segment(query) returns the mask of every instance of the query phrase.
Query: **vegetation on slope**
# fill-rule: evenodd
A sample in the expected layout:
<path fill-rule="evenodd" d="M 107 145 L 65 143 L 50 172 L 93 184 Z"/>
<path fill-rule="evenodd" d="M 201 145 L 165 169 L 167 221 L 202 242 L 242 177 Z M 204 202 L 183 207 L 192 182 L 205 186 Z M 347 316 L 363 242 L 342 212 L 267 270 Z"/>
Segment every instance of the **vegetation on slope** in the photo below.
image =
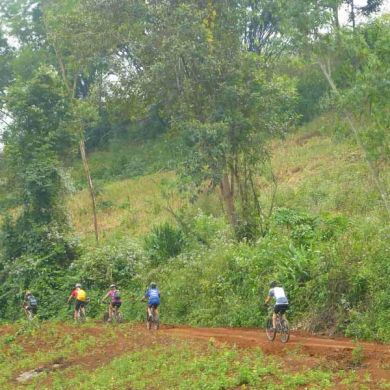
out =
<path fill-rule="evenodd" d="M 266 314 L 259 306 L 273 278 L 284 284 L 291 302 L 290 319 L 299 326 L 314 330 L 340 331 L 362 338 L 390 339 L 388 324 L 389 232 L 389 90 L 383 80 L 389 77 L 389 17 L 383 16 L 358 26 L 340 27 L 336 14 L 343 1 L 333 3 L 312 1 L 233 2 L 228 8 L 224 1 L 143 2 L 133 1 L 104 2 L 63 0 L 0 2 L 8 32 L 19 43 L 13 47 L 7 39 L 0 39 L 3 53 L 0 101 L 3 119 L 11 116 L 3 138 L 5 144 L 2 175 L 4 221 L 1 229 L 0 288 L 0 315 L 9 320 L 20 318 L 19 306 L 25 290 L 31 288 L 40 300 L 40 317 L 66 319 L 70 312 L 63 302 L 74 284 L 81 281 L 91 297 L 90 316 L 99 316 L 104 309 L 96 303 L 110 283 L 117 282 L 127 299 L 139 299 L 149 281 L 157 281 L 163 293 L 162 314 L 167 321 L 215 325 L 260 326 Z M 124 306 L 126 318 L 142 318 L 142 305 Z M 101 235 L 93 238 L 91 203 L 95 205 Z M 82 164 L 74 162 L 86 143 L 89 154 Z M 293 134 L 296 122 L 315 119 Z M 83 183 L 84 171 L 93 176 Z M 360 11 L 371 14 L 376 6 Z"/>

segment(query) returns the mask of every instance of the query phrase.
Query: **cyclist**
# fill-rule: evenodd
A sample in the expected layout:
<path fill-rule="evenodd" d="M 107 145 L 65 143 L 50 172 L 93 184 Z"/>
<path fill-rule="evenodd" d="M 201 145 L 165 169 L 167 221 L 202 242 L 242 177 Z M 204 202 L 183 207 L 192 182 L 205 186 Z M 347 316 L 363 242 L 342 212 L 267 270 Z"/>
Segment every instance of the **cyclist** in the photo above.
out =
<path fill-rule="evenodd" d="M 283 287 L 279 286 L 276 281 L 272 281 L 270 285 L 270 289 L 267 297 L 264 304 L 268 304 L 271 300 L 271 299 L 275 299 L 274 313 L 272 319 L 273 325 L 273 329 L 277 328 L 276 327 L 276 316 L 279 312 L 285 320 L 285 313 L 289 307 L 288 300 Z"/>
<path fill-rule="evenodd" d="M 146 291 L 142 300 L 144 300 L 142 301 L 148 300 L 147 311 L 148 320 L 150 320 L 152 316 L 152 314 L 151 309 L 154 308 L 156 312 L 157 315 L 158 313 L 158 307 L 160 304 L 160 293 L 157 287 L 156 283 L 152 282 L 149 287 L 147 291 Z"/>
<path fill-rule="evenodd" d="M 26 291 L 24 298 L 23 304 L 23 308 L 25 313 L 28 318 L 31 316 L 36 314 L 37 312 L 38 307 L 37 300 L 30 291 Z"/>
<path fill-rule="evenodd" d="M 75 301 L 74 319 L 78 321 L 80 310 L 83 314 L 85 318 L 85 306 L 87 302 L 87 296 L 85 290 L 83 290 L 81 284 L 77 283 L 71 293 L 67 301 L 68 304 L 73 297 Z"/>
<path fill-rule="evenodd" d="M 109 304 L 109 321 L 113 320 L 112 319 L 113 310 L 116 308 L 116 310 L 118 310 L 122 304 L 121 299 L 120 293 L 115 284 L 110 284 L 110 289 L 107 293 L 102 299 L 102 301 L 103 301 L 109 297 L 111 298 L 111 300 Z"/>

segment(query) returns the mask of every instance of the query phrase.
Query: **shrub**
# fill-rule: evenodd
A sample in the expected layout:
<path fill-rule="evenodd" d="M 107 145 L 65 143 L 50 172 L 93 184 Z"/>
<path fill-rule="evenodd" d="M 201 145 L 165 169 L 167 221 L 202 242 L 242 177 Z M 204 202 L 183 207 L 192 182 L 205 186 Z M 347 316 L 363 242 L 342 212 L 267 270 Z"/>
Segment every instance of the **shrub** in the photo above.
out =
<path fill-rule="evenodd" d="M 153 265 L 158 265 L 171 257 L 177 256 L 182 250 L 184 246 L 184 237 L 181 230 L 172 226 L 168 222 L 161 225 L 153 227 L 152 231 L 145 239 L 145 249 Z"/>

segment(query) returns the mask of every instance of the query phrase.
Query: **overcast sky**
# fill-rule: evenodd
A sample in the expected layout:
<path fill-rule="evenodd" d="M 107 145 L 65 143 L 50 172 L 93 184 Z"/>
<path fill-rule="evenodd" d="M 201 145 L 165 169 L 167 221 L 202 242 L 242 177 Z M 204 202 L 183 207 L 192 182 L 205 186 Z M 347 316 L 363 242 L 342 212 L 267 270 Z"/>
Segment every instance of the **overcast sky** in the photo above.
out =
<path fill-rule="evenodd" d="M 348 19 L 348 8 L 346 7 L 342 7 L 344 8 L 340 10 L 339 15 L 341 23 L 346 23 Z M 382 7 L 381 13 L 383 13 L 390 12 L 390 0 L 384 0 Z M 367 4 L 367 0 L 355 0 L 355 6 L 363 6 Z"/>

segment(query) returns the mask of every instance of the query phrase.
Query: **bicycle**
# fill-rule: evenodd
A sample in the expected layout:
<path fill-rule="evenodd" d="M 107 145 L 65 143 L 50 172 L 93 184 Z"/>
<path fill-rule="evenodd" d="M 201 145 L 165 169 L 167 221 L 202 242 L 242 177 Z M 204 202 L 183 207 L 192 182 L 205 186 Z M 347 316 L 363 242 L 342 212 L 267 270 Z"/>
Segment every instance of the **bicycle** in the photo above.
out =
<path fill-rule="evenodd" d="M 112 315 L 111 322 L 110 320 L 109 312 L 108 310 L 104 313 L 103 317 L 103 321 L 106 322 L 110 322 L 122 323 L 123 321 L 123 316 L 118 306 L 114 305 L 112 308 Z M 110 305 L 110 302 L 106 304 Z"/>
<path fill-rule="evenodd" d="M 152 305 L 150 309 L 151 313 L 150 317 L 147 313 L 147 329 L 150 330 L 155 329 L 153 330 L 158 330 L 159 328 L 159 315 L 157 311 L 157 306 L 153 305 Z"/>
<path fill-rule="evenodd" d="M 288 320 L 284 318 L 282 314 L 280 312 L 276 314 L 276 328 L 273 328 L 273 322 L 272 318 L 273 312 L 272 310 L 271 315 L 267 320 L 266 329 L 266 334 L 269 341 L 274 341 L 275 337 L 276 337 L 276 333 L 280 333 L 280 339 L 282 343 L 287 343 L 289 339 L 290 334 L 289 329 L 289 325 Z"/>
<path fill-rule="evenodd" d="M 85 306 L 84 307 L 80 307 L 77 311 L 76 320 L 76 322 L 82 323 L 86 321 Z"/>
<path fill-rule="evenodd" d="M 26 316 L 26 319 L 31 322 L 32 321 L 36 318 L 37 311 L 36 308 L 31 308 L 33 307 L 27 308 L 25 307 L 23 308 Z"/>
<path fill-rule="evenodd" d="M 86 316 L 85 309 L 86 305 L 90 302 L 90 299 L 88 297 L 87 300 L 81 305 L 80 306 L 77 311 L 76 318 L 75 317 L 76 322 L 80 323 L 84 323 L 86 320 Z"/>

